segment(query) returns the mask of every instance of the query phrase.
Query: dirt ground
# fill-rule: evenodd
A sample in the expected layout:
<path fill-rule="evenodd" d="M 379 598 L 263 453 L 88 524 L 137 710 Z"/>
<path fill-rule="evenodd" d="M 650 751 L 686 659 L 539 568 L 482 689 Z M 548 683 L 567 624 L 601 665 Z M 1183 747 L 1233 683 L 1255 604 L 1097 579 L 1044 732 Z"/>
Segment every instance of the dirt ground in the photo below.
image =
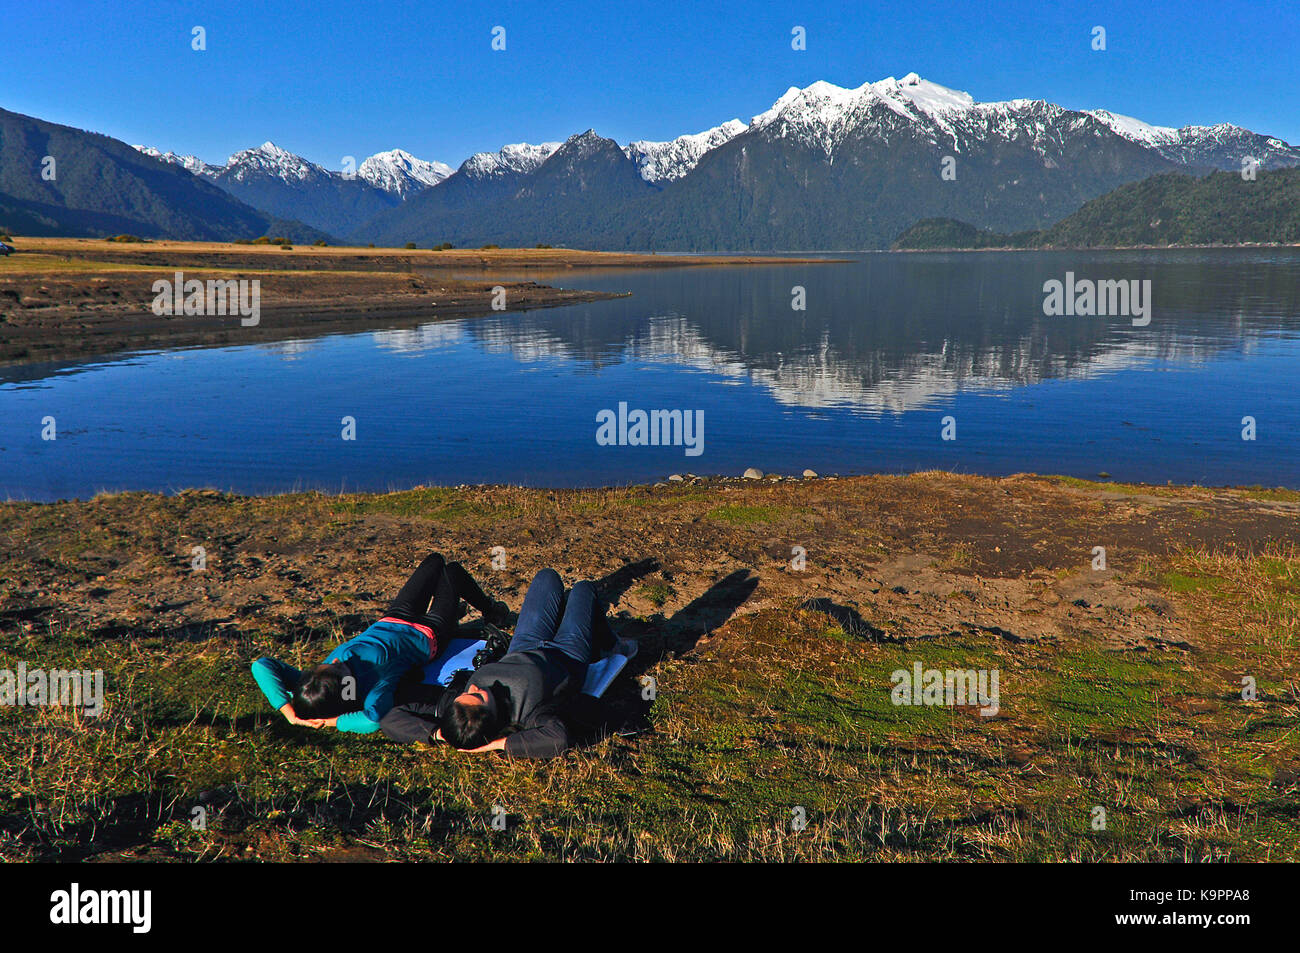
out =
<path fill-rule="evenodd" d="M 189 491 L 170 497 L 135 492 L 51 505 L 10 504 L 0 509 L 0 572 L 6 580 L 0 618 L 32 624 L 56 615 L 93 634 L 144 630 L 169 635 L 218 630 L 254 618 L 287 630 L 316 628 L 342 609 L 362 617 L 379 610 L 423 554 L 433 548 L 462 560 L 516 609 L 533 571 L 553 565 L 567 578 L 611 578 L 633 572 L 639 584 L 613 593 L 613 610 L 637 619 L 686 609 L 708 615 L 710 597 L 729 604 L 728 584 L 750 589 L 735 611 L 754 612 L 795 599 L 823 600 L 853 626 L 879 639 L 936 638 L 963 631 L 983 631 L 1014 642 L 1082 643 L 1104 648 L 1185 648 L 1196 643 L 1198 620 L 1182 616 L 1149 577 L 1149 566 L 1182 551 L 1223 550 L 1245 556 L 1300 543 L 1300 496 L 1209 489 L 1080 487 L 1030 476 L 999 480 L 938 475 L 749 481 L 694 478 L 675 485 L 608 491 L 547 491 L 497 487 L 417 490 L 383 496 L 234 497 L 212 491 Z M 505 546 L 508 570 L 492 571 L 489 552 Z M 201 544 L 208 568 L 192 573 L 189 552 Z M 793 546 L 806 550 L 806 569 L 791 568 Z M 1105 569 L 1096 568 L 1095 546 L 1105 548 Z"/>

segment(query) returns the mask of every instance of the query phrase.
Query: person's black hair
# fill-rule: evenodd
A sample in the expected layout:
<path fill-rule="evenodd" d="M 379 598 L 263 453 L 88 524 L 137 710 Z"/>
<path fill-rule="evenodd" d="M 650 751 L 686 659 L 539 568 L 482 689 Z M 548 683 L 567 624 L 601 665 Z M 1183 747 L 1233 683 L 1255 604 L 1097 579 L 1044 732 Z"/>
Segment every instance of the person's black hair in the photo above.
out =
<path fill-rule="evenodd" d="M 447 692 L 453 699 L 463 693 L 467 690 L 469 680 L 474 674 L 473 670 L 466 668 L 455 670 L 451 679 L 446 686 Z"/>
<path fill-rule="evenodd" d="M 459 669 L 454 672 L 452 678 L 445 687 L 441 687 L 441 693 L 436 702 L 433 718 L 434 721 L 440 724 L 450 708 L 454 700 L 467 690 L 469 680 L 475 673 L 470 669 Z"/>
<path fill-rule="evenodd" d="M 498 733 L 498 719 L 493 704 L 478 704 L 468 705 L 452 701 L 443 708 L 439 720 L 440 735 L 452 746 L 462 750 L 481 747 L 494 739 Z M 446 697 L 452 699 L 458 697 L 448 690 Z"/>
<path fill-rule="evenodd" d="M 317 665 L 303 673 L 293 695 L 292 702 L 294 713 L 301 719 L 330 718 L 354 710 L 359 710 L 359 704 L 345 702 L 343 698 L 343 677 L 335 667 L 326 665 Z"/>

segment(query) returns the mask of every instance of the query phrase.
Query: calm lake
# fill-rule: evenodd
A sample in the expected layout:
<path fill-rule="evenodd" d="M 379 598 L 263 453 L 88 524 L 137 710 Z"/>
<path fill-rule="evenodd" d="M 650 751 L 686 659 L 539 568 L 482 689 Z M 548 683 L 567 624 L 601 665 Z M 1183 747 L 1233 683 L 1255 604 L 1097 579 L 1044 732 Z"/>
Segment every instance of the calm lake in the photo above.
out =
<path fill-rule="evenodd" d="M 898 472 L 936 468 L 995 475 L 1026 471 L 1133 481 L 1300 487 L 1300 250 L 1159 251 L 852 255 L 848 264 L 581 272 L 527 276 L 567 287 L 633 292 L 630 299 L 246 346 L 136 352 L 89 361 L 0 368 L 0 496 L 40 500 L 89 496 L 104 490 L 210 488 L 262 494 L 298 489 L 387 490 L 422 484 L 495 483 L 581 487 L 655 481 L 674 473 L 739 475 L 747 466 L 784 474 Z M 1128 316 L 1045 316 L 1043 285 L 1073 279 L 1151 281 L 1151 321 L 1140 327 Z M 699 455 L 688 446 L 602 445 L 597 439 L 597 416 L 632 411 L 679 410 L 704 421 Z M 804 289 L 806 311 L 792 309 L 796 285 Z M 43 421 L 51 416 L 57 439 L 42 439 Z M 1254 440 L 1243 439 L 1245 417 L 1254 418 Z M 354 439 L 344 439 L 345 418 L 354 420 Z"/>

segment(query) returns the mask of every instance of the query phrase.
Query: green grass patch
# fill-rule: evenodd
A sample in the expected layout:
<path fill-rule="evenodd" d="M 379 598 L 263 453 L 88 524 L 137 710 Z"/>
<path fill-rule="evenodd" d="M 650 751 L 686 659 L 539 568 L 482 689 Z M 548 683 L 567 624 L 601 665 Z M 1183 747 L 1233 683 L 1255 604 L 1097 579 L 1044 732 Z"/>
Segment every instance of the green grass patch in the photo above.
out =
<path fill-rule="evenodd" d="M 1162 703 L 1165 708 L 1185 677 L 1180 661 L 1172 657 L 1148 654 L 1133 655 L 1099 650 L 1062 652 L 1040 676 L 1040 685 L 1031 691 L 1034 707 L 1052 729 L 1084 736 L 1120 728 L 1142 731 L 1153 730 L 1158 726 Z"/>
<path fill-rule="evenodd" d="M 1164 574 L 1162 581 L 1176 593 L 1187 593 L 1203 591 L 1213 593 L 1218 591 L 1228 582 L 1225 578 L 1217 576 L 1197 574 L 1189 574 L 1174 571 Z"/>
<path fill-rule="evenodd" d="M 1096 481 L 1067 476 L 1054 476 L 1049 478 L 1053 482 L 1074 488 L 1098 491 L 1113 492 L 1132 495 L 1157 495 L 1163 492 L 1168 492 L 1167 488 L 1106 481 Z"/>
<path fill-rule="evenodd" d="M 713 520 L 734 526 L 747 527 L 768 523 L 777 519 L 786 512 L 784 508 L 776 506 L 730 504 L 716 507 L 708 511 L 707 516 Z"/>
<path fill-rule="evenodd" d="M 419 488 L 421 489 L 378 495 L 362 495 L 342 497 L 331 504 L 335 513 L 351 515 L 363 515 L 377 513 L 406 518 L 434 519 L 452 521 L 482 517 L 507 518 L 522 515 L 522 507 L 512 503 L 470 499 L 454 488 Z"/>

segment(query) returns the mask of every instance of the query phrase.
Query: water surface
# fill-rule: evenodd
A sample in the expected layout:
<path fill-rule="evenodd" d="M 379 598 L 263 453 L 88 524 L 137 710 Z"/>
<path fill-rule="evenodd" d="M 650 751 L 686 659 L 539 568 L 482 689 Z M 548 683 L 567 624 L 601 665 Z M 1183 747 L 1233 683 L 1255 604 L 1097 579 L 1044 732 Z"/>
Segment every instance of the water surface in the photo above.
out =
<path fill-rule="evenodd" d="M 1300 250 L 1157 251 L 855 255 L 850 264 L 569 272 L 550 280 L 563 286 L 634 292 L 629 299 L 264 344 L 131 353 L 89 361 L 0 369 L 0 496 L 48 500 L 126 489 L 176 490 L 197 485 L 261 494 L 297 489 L 387 490 L 420 484 L 497 483 L 576 487 L 654 481 L 673 473 L 738 474 L 749 466 L 782 473 L 906 472 L 934 468 L 995 475 L 1031 471 L 1154 482 L 1300 487 Z M 1046 317 L 1042 284 L 1069 271 L 1089 279 L 1151 279 L 1152 323 L 1136 328 L 1129 317 Z M 600 446 L 595 416 L 621 402 L 631 409 L 704 411 L 704 450 L 695 458 L 682 447 Z M 42 420 L 54 417 L 58 439 L 42 440 Z M 1256 420 L 1257 440 L 1242 440 L 1242 419 Z M 795 286 L 805 288 L 806 311 L 791 309 Z M 941 440 L 944 417 L 953 417 L 956 440 Z M 355 440 L 342 440 L 345 416 L 355 419 Z"/>

